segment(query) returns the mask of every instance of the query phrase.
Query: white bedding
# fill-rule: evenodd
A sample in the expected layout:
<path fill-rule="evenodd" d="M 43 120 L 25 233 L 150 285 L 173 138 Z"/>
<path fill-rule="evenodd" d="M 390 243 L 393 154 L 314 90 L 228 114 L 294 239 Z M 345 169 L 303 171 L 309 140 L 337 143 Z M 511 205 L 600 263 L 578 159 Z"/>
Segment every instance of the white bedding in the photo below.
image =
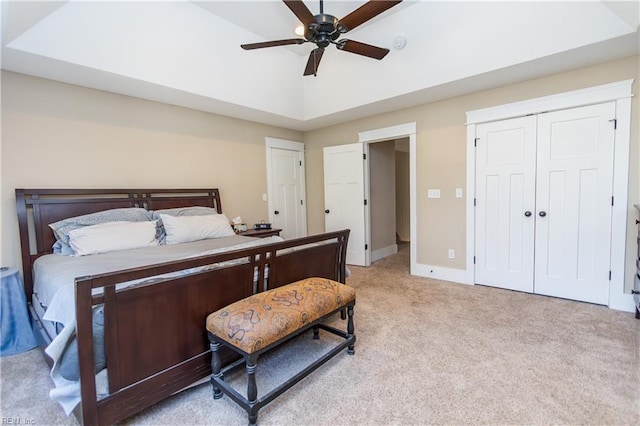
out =
<path fill-rule="evenodd" d="M 76 277 L 91 275 L 194 257 L 267 244 L 284 240 L 275 236 L 261 239 L 239 236 L 228 237 L 204 240 L 181 244 L 165 245 L 118 251 L 88 256 L 77 257 L 57 255 L 46 255 L 38 258 L 34 264 L 34 292 L 39 300 L 46 308 L 43 319 L 60 323 L 64 326 L 45 351 L 54 361 L 54 366 L 51 371 L 51 376 L 56 386 L 50 393 L 50 397 L 61 404 L 68 415 L 80 401 L 79 383 L 66 380 L 57 371 L 57 362 L 75 331 L 75 310 L 74 281 Z M 96 375 L 97 389 L 98 395 L 106 395 L 108 391 L 106 384 L 106 369 Z M 190 271 L 180 271 L 183 275 Z"/>

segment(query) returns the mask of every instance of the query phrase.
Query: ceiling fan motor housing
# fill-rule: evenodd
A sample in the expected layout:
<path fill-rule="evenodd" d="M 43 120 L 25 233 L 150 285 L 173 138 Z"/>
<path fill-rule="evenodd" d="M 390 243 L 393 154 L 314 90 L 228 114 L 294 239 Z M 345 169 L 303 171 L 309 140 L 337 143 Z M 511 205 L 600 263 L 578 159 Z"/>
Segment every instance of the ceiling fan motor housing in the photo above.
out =
<path fill-rule="evenodd" d="M 306 40 L 314 43 L 319 47 L 327 47 L 330 43 L 338 38 L 343 31 L 341 31 L 342 26 L 336 17 L 328 14 L 319 14 L 314 16 L 316 22 L 308 25 L 304 35 Z"/>

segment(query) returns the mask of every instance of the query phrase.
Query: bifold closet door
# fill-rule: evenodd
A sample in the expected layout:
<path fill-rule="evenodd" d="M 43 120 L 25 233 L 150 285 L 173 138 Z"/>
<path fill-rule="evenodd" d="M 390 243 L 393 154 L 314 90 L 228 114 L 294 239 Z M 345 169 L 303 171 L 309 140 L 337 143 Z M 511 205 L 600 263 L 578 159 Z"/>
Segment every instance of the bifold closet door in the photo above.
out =
<path fill-rule="evenodd" d="M 476 212 L 475 283 L 528 292 L 533 292 L 535 208 L 536 116 L 530 116 L 477 125 L 476 140 Z"/>
<path fill-rule="evenodd" d="M 537 154 L 536 234 L 535 243 L 535 293 L 601 304 L 608 304 L 610 259 L 613 170 L 615 103 L 608 103 L 542 114 L 538 115 Z"/>

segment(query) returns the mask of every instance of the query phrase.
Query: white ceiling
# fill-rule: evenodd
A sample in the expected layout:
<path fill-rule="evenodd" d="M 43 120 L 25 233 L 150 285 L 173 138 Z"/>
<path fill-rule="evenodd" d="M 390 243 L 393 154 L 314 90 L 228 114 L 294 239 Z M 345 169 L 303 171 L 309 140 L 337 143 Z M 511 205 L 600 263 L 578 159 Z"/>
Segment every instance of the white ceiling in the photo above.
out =
<path fill-rule="evenodd" d="M 278 0 L 246 1 L 51 1 L 35 2 L 2 0 L 2 68 L 35 76 L 299 130 L 307 130 L 580 67 L 639 54 L 640 2 L 555 1 L 426 1 L 406 0 L 342 37 L 392 49 L 382 62 L 328 47 L 316 76 L 301 76 L 309 53 L 316 46 L 309 44 L 244 51 L 239 44 L 297 37 L 292 32 L 298 21 L 285 4 Z M 326 0 L 323 11 L 341 18 L 365 2 Z M 405 49 L 393 48 L 393 40 L 400 36 L 408 40 Z M 313 14 L 319 13 L 319 1 L 304 1 Z"/>

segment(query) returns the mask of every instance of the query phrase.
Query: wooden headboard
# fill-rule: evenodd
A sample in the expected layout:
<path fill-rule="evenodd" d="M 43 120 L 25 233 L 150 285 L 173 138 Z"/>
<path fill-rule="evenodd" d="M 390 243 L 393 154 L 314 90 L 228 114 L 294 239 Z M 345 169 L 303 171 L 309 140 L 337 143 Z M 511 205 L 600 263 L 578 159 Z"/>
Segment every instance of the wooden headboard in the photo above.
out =
<path fill-rule="evenodd" d="M 111 209 L 135 207 L 153 210 L 194 206 L 211 207 L 222 213 L 219 189 L 15 189 L 16 198 L 24 282 L 27 299 L 30 303 L 33 288 L 32 265 L 36 258 L 44 254 L 51 253 L 56 238 L 48 225 L 63 219 Z"/>

